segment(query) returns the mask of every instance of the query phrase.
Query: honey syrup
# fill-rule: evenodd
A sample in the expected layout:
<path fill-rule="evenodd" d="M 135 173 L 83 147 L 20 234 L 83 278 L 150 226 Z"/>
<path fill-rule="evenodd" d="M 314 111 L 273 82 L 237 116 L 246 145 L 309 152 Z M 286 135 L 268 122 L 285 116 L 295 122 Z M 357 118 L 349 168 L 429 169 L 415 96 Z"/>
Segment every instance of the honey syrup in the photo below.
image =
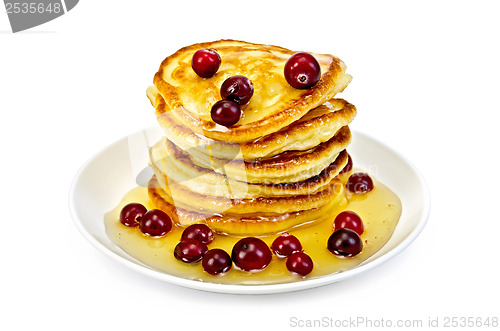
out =
<path fill-rule="evenodd" d="M 374 182 L 374 190 L 365 194 L 354 194 L 348 193 L 348 204 L 341 209 L 330 211 L 332 215 L 325 215 L 325 221 L 318 222 L 286 231 L 297 237 L 302 244 L 304 252 L 310 256 L 314 264 L 313 271 L 305 277 L 294 274 L 288 271 L 285 264 L 286 260 L 273 255 L 271 263 L 263 270 L 256 272 L 248 272 L 240 270 L 234 266 L 225 274 L 214 276 L 206 273 L 200 263 L 189 264 L 176 260 L 173 253 L 175 247 L 179 241 L 184 227 L 174 225 L 171 231 L 161 238 L 151 238 L 141 233 L 138 227 L 126 227 L 119 222 L 119 213 L 126 204 L 133 202 L 140 203 L 149 209 L 154 208 L 149 201 L 147 188 L 137 187 L 127 193 L 117 207 L 105 215 L 106 233 L 113 242 L 128 254 L 150 267 L 168 274 L 188 279 L 223 284 L 254 285 L 285 283 L 299 281 L 305 279 L 319 277 L 352 269 L 379 251 L 390 238 L 399 220 L 402 209 L 400 199 L 387 187 L 372 177 Z M 327 249 L 327 240 L 333 232 L 333 222 L 337 214 L 344 210 L 350 210 L 355 212 L 362 218 L 365 230 L 361 237 L 363 244 L 363 251 L 355 257 L 340 257 L 333 254 Z M 208 249 L 219 248 L 223 249 L 230 255 L 233 246 L 241 237 L 216 234 L 213 242 L 208 245 Z M 266 242 L 269 246 L 279 234 L 258 237 Z M 345 185 L 349 174 L 344 174 L 339 177 Z"/>

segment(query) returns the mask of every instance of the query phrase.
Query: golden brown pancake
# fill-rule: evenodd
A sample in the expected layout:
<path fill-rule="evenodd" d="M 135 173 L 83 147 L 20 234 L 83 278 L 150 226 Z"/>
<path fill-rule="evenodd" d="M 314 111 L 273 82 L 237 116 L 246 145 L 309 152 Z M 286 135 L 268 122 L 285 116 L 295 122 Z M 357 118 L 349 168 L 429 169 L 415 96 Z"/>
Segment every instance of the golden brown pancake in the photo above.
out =
<path fill-rule="evenodd" d="M 344 168 L 348 160 L 348 155 L 346 151 L 342 151 L 334 161 L 317 175 L 300 182 L 273 184 L 255 184 L 238 181 L 208 169 L 202 168 L 191 163 L 189 158 L 176 159 L 172 158 L 167 158 L 159 162 L 152 163 L 151 165 L 162 188 L 166 187 L 169 180 L 174 181 L 197 193 L 213 196 L 229 196 L 234 199 L 269 197 L 283 197 L 310 194 L 314 194 L 323 189 L 334 178 L 339 174 L 340 170 Z"/>
<path fill-rule="evenodd" d="M 189 158 L 190 162 L 202 168 L 209 169 L 225 175 L 230 178 L 244 182 L 271 184 L 298 182 L 317 175 L 330 164 L 335 160 L 339 153 L 345 149 L 350 142 L 351 136 L 349 128 L 345 126 L 338 131 L 334 137 L 327 141 L 307 151 L 287 151 L 270 158 L 255 160 L 249 162 L 236 158 L 233 160 L 224 160 L 205 155 L 194 157 L 171 142 L 167 139 L 162 140 L 151 148 L 151 157 L 152 163 L 157 163 L 165 161 L 158 161 L 167 157 L 179 160 Z"/>
<path fill-rule="evenodd" d="M 247 160 L 270 157 L 288 150 L 308 150 L 332 138 L 340 128 L 349 124 L 354 118 L 356 114 L 356 109 L 353 105 L 342 99 L 332 99 L 307 113 L 303 117 L 278 131 L 252 141 L 243 143 L 237 143 L 226 141 L 217 141 L 198 134 L 194 132 L 184 125 L 169 111 L 165 111 L 165 102 L 154 86 L 148 89 L 148 96 L 158 112 L 162 113 L 161 117 L 167 138 L 182 149 L 189 150 L 194 157 L 196 152 L 223 159 L 229 159 L 240 157 Z"/>
<path fill-rule="evenodd" d="M 235 199 L 231 195 L 219 196 L 211 196 L 193 191 L 169 179 L 166 187 L 161 189 L 160 197 L 171 204 L 184 209 L 206 214 L 218 214 L 227 213 L 240 215 L 257 213 L 264 214 L 280 214 L 297 211 L 318 208 L 328 203 L 339 195 L 344 195 L 343 186 L 338 179 L 333 179 L 325 186 L 323 190 L 313 194 L 309 194 L 283 197 L 264 197 Z"/>
<path fill-rule="evenodd" d="M 301 118 L 310 110 L 319 106 L 331 99 L 345 88 L 351 80 L 351 76 L 345 73 L 345 64 L 339 59 L 331 55 L 313 54 L 321 66 L 321 78 L 312 88 L 304 90 L 295 89 L 288 84 L 283 75 L 285 62 L 296 52 L 281 47 L 229 40 L 196 44 L 182 48 L 164 60 L 154 78 L 154 84 L 165 101 L 165 108 L 157 108 L 157 117 L 161 126 L 167 126 L 161 115 L 169 111 L 181 123 L 194 132 L 215 140 L 235 142 L 248 142 L 280 130 Z M 252 81 L 254 88 L 254 94 L 247 105 L 242 106 L 243 115 L 238 123 L 230 127 L 220 126 L 213 122 L 210 115 L 211 106 L 220 100 L 220 87 L 227 78 L 234 75 L 244 75 Z M 212 78 L 201 78 L 192 70 L 191 61 L 194 52 L 204 48 L 212 48 L 218 52 L 222 60 L 219 70 Z"/>
<path fill-rule="evenodd" d="M 220 233 L 245 236 L 254 235 L 261 235 L 269 233 L 277 233 L 288 230 L 297 226 L 305 226 L 320 221 L 335 214 L 334 210 L 343 208 L 347 202 L 344 194 L 338 194 L 326 204 L 318 208 L 278 214 L 274 213 L 255 213 L 243 215 L 235 215 L 230 213 L 216 214 L 205 214 L 185 209 L 175 206 L 164 199 L 165 191 L 159 185 L 154 176 L 149 183 L 148 193 L 151 201 L 155 207 L 164 211 L 176 222 L 182 225 L 186 225 L 196 223 L 205 223 L 213 230 Z"/>

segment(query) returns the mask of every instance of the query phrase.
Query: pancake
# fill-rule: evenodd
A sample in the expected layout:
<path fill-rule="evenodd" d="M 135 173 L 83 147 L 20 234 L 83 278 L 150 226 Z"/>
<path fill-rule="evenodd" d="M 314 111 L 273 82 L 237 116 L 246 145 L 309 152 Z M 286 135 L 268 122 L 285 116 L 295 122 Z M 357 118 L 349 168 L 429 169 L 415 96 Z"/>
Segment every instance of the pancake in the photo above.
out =
<path fill-rule="evenodd" d="M 199 167 L 190 162 L 190 158 L 180 158 L 180 159 L 165 157 L 151 164 L 155 174 L 161 187 L 165 188 L 170 181 L 174 181 L 197 193 L 213 196 L 226 196 L 235 199 L 266 197 L 283 197 L 310 194 L 314 194 L 323 189 L 334 178 L 339 174 L 340 170 L 344 168 L 348 160 L 348 155 L 346 151 L 342 151 L 334 161 L 317 175 L 299 182 L 276 184 L 254 184 L 238 181 L 213 171 Z"/>
<path fill-rule="evenodd" d="M 219 233 L 244 236 L 257 235 L 262 235 L 270 233 L 279 233 L 298 226 L 306 226 L 315 222 L 322 221 L 327 217 L 336 214 L 335 210 L 339 210 L 345 206 L 347 202 L 344 194 L 338 194 L 326 204 L 318 208 L 280 214 L 264 213 L 240 215 L 235 215 L 230 213 L 216 214 L 205 214 L 185 209 L 175 206 L 164 199 L 165 191 L 160 187 L 154 175 L 149 184 L 148 191 L 149 197 L 152 203 L 155 207 L 164 211 L 178 224 L 185 225 L 196 223 L 205 223 L 213 230 Z"/>
<path fill-rule="evenodd" d="M 345 149 L 349 143 L 351 138 L 351 134 L 349 128 L 345 126 L 338 131 L 331 139 L 307 151 L 288 151 L 267 159 L 261 159 L 248 162 L 244 160 L 237 158 L 230 160 L 215 158 L 210 155 L 203 155 L 194 157 L 165 138 L 151 148 L 151 159 L 152 163 L 159 163 L 162 158 L 169 157 L 179 160 L 189 158 L 189 162 L 199 166 L 199 167 L 212 170 L 225 175 L 230 178 L 244 182 L 270 184 L 298 182 L 317 175 L 330 164 L 335 160 L 339 153 Z"/>
<path fill-rule="evenodd" d="M 281 47 L 230 40 L 219 41 L 196 44 L 182 48 L 164 60 L 154 78 L 153 82 L 165 102 L 165 107 L 156 109 L 157 118 L 163 128 L 169 127 L 162 115 L 166 112 L 170 112 L 181 123 L 196 133 L 215 140 L 235 142 L 248 142 L 280 130 L 301 118 L 310 110 L 319 106 L 331 99 L 345 88 L 351 80 L 351 76 L 345 73 L 345 64 L 339 59 L 331 55 L 313 54 L 321 66 L 321 78 L 312 88 L 304 90 L 295 89 L 286 82 L 283 72 L 285 63 L 295 52 Z M 213 122 L 210 115 L 211 106 L 220 99 L 220 87 L 227 78 L 234 75 L 244 75 L 252 81 L 254 88 L 254 93 L 248 104 L 242 106 L 243 116 L 237 124 L 226 128 Z M 205 48 L 214 48 L 222 58 L 221 65 L 217 73 L 211 78 L 201 78 L 191 68 L 191 58 L 195 51 Z"/>
<path fill-rule="evenodd" d="M 310 194 L 284 197 L 266 197 L 235 199 L 230 195 L 220 196 L 210 196 L 193 191 L 169 179 L 166 187 L 162 189 L 160 194 L 162 199 L 172 204 L 181 208 L 201 213 L 218 214 L 226 213 L 235 214 L 250 214 L 255 213 L 266 214 L 271 213 L 276 214 L 280 214 L 318 208 L 333 200 L 339 195 L 344 195 L 343 186 L 338 179 L 332 179 L 326 187 L 322 190 L 314 194 Z"/>
<path fill-rule="evenodd" d="M 202 154 L 211 155 L 216 158 L 231 159 L 238 157 L 247 160 L 270 157 L 288 150 L 307 150 L 332 138 L 339 129 L 352 121 L 356 114 L 356 109 L 353 105 L 342 99 L 332 99 L 307 113 L 303 117 L 278 131 L 252 141 L 243 143 L 236 143 L 225 141 L 216 141 L 196 133 L 184 125 L 169 111 L 165 111 L 166 103 L 155 87 L 149 87 L 147 93 L 151 102 L 161 114 L 166 137 L 182 149 L 189 150 L 191 155 L 198 157 Z"/>

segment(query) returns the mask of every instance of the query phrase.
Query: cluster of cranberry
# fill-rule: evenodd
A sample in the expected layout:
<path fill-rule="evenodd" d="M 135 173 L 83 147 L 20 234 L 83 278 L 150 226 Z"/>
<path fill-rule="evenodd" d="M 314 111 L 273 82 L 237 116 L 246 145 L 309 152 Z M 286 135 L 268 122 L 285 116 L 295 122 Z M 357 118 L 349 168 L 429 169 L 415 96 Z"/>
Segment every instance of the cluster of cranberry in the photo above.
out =
<path fill-rule="evenodd" d="M 192 224 L 183 231 L 179 242 L 174 249 L 174 258 L 186 263 L 196 263 L 202 260 L 202 266 L 207 273 L 214 275 L 225 273 L 232 267 L 233 261 L 238 268 L 247 271 L 255 271 L 263 269 L 271 262 L 272 256 L 271 250 L 263 240 L 253 237 L 247 237 L 239 240 L 233 247 L 231 257 L 226 251 L 217 248 L 208 250 L 208 246 L 214 239 L 214 233 L 206 224 Z M 148 210 L 140 203 L 129 203 L 123 207 L 120 213 L 120 222 L 129 227 L 139 226 L 140 231 L 144 234 L 151 237 L 161 237 L 168 233 L 172 227 L 171 218 L 161 210 L 155 209 Z M 283 258 L 288 258 L 286 265 L 290 271 L 304 276 L 312 272 L 313 264 L 309 256 L 302 252 L 302 246 L 296 237 L 288 234 L 282 234 L 273 243 L 271 247 L 277 256 Z"/>
<path fill-rule="evenodd" d="M 285 233 L 275 239 L 272 244 L 271 247 L 273 251 L 278 257 L 283 258 L 287 258 L 286 262 L 286 266 L 289 271 L 296 273 L 300 275 L 305 276 L 310 273 L 313 269 L 313 261 L 307 254 L 302 251 L 302 246 L 299 240 L 295 236 Z"/>
<path fill-rule="evenodd" d="M 361 253 L 363 246 L 360 235 L 364 232 L 364 226 L 362 220 L 359 215 L 352 211 L 343 211 L 336 216 L 333 226 L 334 227 L 334 231 L 327 241 L 327 247 L 329 251 L 338 256 L 351 257 Z M 349 191 L 356 194 L 363 194 L 371 191 L 375 187 L 371 178 L 367 173 L 358 172 L 358 173 L 351 174 L 347 181 L 346 186 Z M 352 170 L 353 165 L 351 156 L 349 154 L 347 163 L 340 173 L 343 174 Z"/>
<path fill-rule="evenodd" d="M 174 257 L 180 261 L 187 263 L 196 263 L 202 260 L 202 265 L 205 271 L 213 275 L 221 274 L 227 272 L 232 266 L 232 261 L 228 253 L 221 249 L 208 249 L 208 245 L 214 240 L 214 235 L 211 229 L 206 224 L 192 224 L 183 231 L 180 241 L 176 246 L 174 250 Z"/>
<path fill-rule="evenodd" d="M 240 269 L 246 271 L 258 271 L 263 269 L 268 266 L 272 259 L 272 252 L 264 241 L 255 237 L 249 237 L 243 238 L 236 242 L 232 249 L 231 256 L 225 251 L 221 249 L 208 249 L 207 245 L 213 241 L 214 236 L 210 228 L 204 224 L 194 224 L 189 226 L 184 230 L 180 241 L 175 248 L 174 253 L 175 258 L 186 263 L 196 263 L 202 260 L 202 266 L 206 272 L 212 275 L 222 274 L 231 269 L 233 262 Z M 301 251 L 302 247 L 297 238 L 288 234 L 283 234 L 275 239 L 271 247 L 273 251 L 277 256 L 282 258 L 287 257 L 287 267 L 290 271 L 304 276 L 308 274 L 312 271 L 313 265 L 312 261 L 306 254 Z"/>
<path fill-rule="evenodd" d="M 313 269 L 313 261 L 307 254 L 303 252 L 301 243 L 296 237 L 287 233 L 282 234 L 273 241 L 270 249 L 264 241 L 255 237 L 242 238 L 234 245 L 230 256 L 226 251 L 217 248 L 208 250 L 208 246 L 214 239 L 214 233 L 206 224 L 192 224 L 183 231 L 179 242 L 174 249 L 175 258 L 186 263 L 196 263 L 202 260 L 202 266 L 207 273 L 214 275 L 225 273 L 232 267 L 233 262 L 239 268 L 246 271 L 256 271 L 261 270 L 268 266 L 272 259 L 272 251 L 278 258 L 286 258 L 286 266 L 288 270 L 302 276 L 308 275 Z M 351 257 L 360 253 L 362 249 L 362 242 L 360 236 L 364 230 L 361 218 L 355 213 L 351 211 L 344 211 L 335 217 L 334 226 L 335 231 L 328 240 L 327 247 L 334 255 Z M 172 227 L 171 218 L 161 210 L 155 209 L 148 210 L 140 203 L 130 203 L 123 207 L 120 214 L 120 222 L 125 225 L 131 227 L 139 226 L 141 232 L 151 237 L 161 237 L 168 233 Z"/>
<path fill-rule="evenodd" d="M 361 253 L 363 246 L 360 235 L 364 232 L 364 227 L 361 219 L 358 214 L 352 211 L 343 211 L 337 215 L 334 221 L 334 231 L 327 241 L 327 247 L 329 251 L 338 256 L 351 257 Z"/>
<path fill-rule="evenodd" d="M 179 260 L 188 263 L 198 262 L 203 259 L 202 263 L 205 270 L 209 273 L 214 275 L 225 272 L 231 268 L 232 263 L 231 259 L 227 253 L 220 249 L 216 249 L 208 250 L 207 245 L 213 241 L 214 235 L 210 228 L 203 224 L 194 224 L 189 226 L 183 231 L 180 242 L 176 246 L 174 250 L 174 256 Z M 164 212 L 155 208 L 148 211 L 141 203 L 129 203 L 123 207 L 120 213 L 120 222 L 124 225 L 130 227 L 134 227 L 138 226 L 141 232 L 146 235 L 152 237 L 161 237 L 167 234 L 172 228 L 172 219 Z"/>
<path fill-rule="evenodd" d="M 222 99 L 214 104 L 211 109 L 211 114 L 212 120 L 216 123 L 227 127 L 236 124 L 240 119 L 242 115 L 242 111 L 240 106 L 247 104 L 252 96 L 254 92 L 253 84 L 248 78 L 242 75 L 235 75 L 226 79 L 223 83 L 220 89 L 220 94 Z M 221 62 L 221 58 L 215 49 L 201 49 L 196 51 L 193 55 L 191 63 L 193 69 L 197 75 L 203 78 L 208 78 L 214 76 L 220 67 Z"/>
<path fill-rule="evenodd" d="M 248 103 L 254 92 L 253 84 L 248 78 L 242 75 L 236 75 L 230 77 L 224 81 L 220 89 L 222 99 L 214 104 L 211 109 L 211 114 L 212 120 L 216 123 L 227 127 L 236 124 L 240 119 L 242 115 L 241 106 Z M 321 76 L 321 71 L 319 63 L 310 53 L 300 52 L 291 56 L 287 61 L 284 68 L 284 76 L 288 83 L 293 87 L 299 89 L 308 89 L 315 85 L 319 80 Z M 202 78 L 208 78 L 214 76 L 217 72 L 221 63 L 221 58 L 215 49 L 200 49 L 194 53 L 191 61 L 191 65 L 195 73 Z"/>
<path fill-rule="evenodd" d="M 158 209 L 152 209 L 148 211 L 142 204 L 136 203 L 130 203 L 123 207 L 120 213 L 120 222 L 129 227 L 134 227 L 139 226 L 140 231 L 147 236 L 156 237 L 160 237 L 166 235 L 172 228 L 172 220 L 166 213 Z"/>
<path fill-rule="evenodd" d="M 208 249 L 208 245 L 214 240 L 214 235 L 211 229 L 205 224 L 192 224 L 183 231 L 179 242 L 174 249 L 175 258 L 186 263 L 195 263 L 201 261 L 204 269 L 207 273 L 214 275 L 225 273 L 231 268 L 233 263 L 242 270 L 253 271 L 264 269 L 271 261 L 272 255 L 271 251 L 265 242 L 258 238 L 252 237 L 247 237 L 239 240 L 233 247 L 231 256 L 222 249 Z M 129 227 L 139 226 L 140 231 L 144 234 L 151 237 L 161 237 L 168 233 L 172 227 L 171 218 L 161 210 L 155 209 L 148 210 L 140 203 L 129 203 L 123 207 L 120 213 L 120 222 Z M 287 267 L 290 271 L 304 276 L 312 271 L 313 263 L 309 256 L 302 252 L 302 247 L 297 238 L 288 234 L 282 234 L 272 244 L 273 251 L 279 257 L 287 257 Z"/>

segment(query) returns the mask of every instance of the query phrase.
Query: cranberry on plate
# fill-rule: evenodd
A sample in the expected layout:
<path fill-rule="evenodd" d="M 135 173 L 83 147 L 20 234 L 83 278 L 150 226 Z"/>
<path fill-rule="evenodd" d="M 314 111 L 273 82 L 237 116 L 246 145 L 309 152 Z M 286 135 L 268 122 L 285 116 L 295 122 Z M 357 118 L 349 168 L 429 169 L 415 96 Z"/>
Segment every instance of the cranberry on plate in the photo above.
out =
<path fill-rule="evenodd" d="M 189 226 L 188 226 L 183 232 L 181 236 L 181 241 L 189 239 L 192 239 L 197 240 L 207 245 L 211 243 L 214 239 L 214 235 L 211 229 L 205 224 L 193 224 Z"/>
<path fill-rule="evenodd" d="M 288 270 L 299 275 L 304 276 L 312 272 L 313 268 L 313 262 L 311 258 L 307 254 L 303 252 L 296 252 L 289 256 L 286 262 L 286 266 Z"/>
<path fill-rule="evenodd" d="M 263 269 L 270 263 L 272 258 L 272 254 L 269 248 L 265 242 L 258 238 L 252 237 L 247 237 L 238 241 L 233 247 L 231 256 L 234 263 L 240 268 L 247 271 L 254 271 Z"/>
<path fill-rule="evenodd" d="M 139 222 L 142 217 L 147 211 L 146 207 L 139 203 L 129 203 L 123 207 L 120 213 L 120 222 L 125 225 L 131 227 L 139 226 Z"/>
<path fill-rule="evenodd" d="M 206 272 L 212 275 L 216 275 L 221 274 L 226 272 L 230 269 L 232 265 L 232 261 L 228 253 L 221 249 L 212 249 L 207 252 L 204 256 L 202 262 L 203 267 Z"/>
<path fill-rule="evenodd" d="M 281 258 L 287 257 L 291 255 L 296 252 L 302 251 L 302 246 L 299 240 L 294 236 L 287 233 L 283 233 L 275 239 L 271 245 L 271 248 L 276 255 Z"/>
<path fill-rule="evenodd" d="M 174 250 L 174 257 L 179 260 L 186 263 L 192 263 L 199 262 L 208 251 L 207 246 L 201 242 L 197 240 L 192 239 L 188 239 L 182 241 L 177 244 Z"/>
<path fill-rule="evenodd" d="M 371 178 L 368 174 L 362 172 L 358 172 L 351 175 L 348 180 L 346 186 L 349 191 L 355 193 L 361 194 L 369 192 L 374 188 L 373 180 Z"/>
<path fill-rule="evenodd" d="M 352 211 L 343 211 L 337 215 L 334 221 L 334 229 L 336 230 L 342 228 L 347 228 L 353 230 L 360 235 L 364 232 L 364 226 L 361 217 L 356 213 Z"/>
<path fill-rule="evenodd" d="M 170 217 L 164 212 L 158 209 L 151 209 L 144 214 L 140 220 L 139 225 L 141 232 L 149 236 L 154 237 L 158 237 L 162 236 L 166 234 L 171 230 L 172 226 L 172 222 Z"/>
<path fill-rule="evenodd" d="M 335 231 L 329 238 L 327 242 L 327 247 L 329 251 L 336 255 L 346 257 L 352 257 L 358 254 L 362 251 L 363 246 L 362 241 L 359 235 L 355 231 L 346 228 L 342 228 Z"/>

